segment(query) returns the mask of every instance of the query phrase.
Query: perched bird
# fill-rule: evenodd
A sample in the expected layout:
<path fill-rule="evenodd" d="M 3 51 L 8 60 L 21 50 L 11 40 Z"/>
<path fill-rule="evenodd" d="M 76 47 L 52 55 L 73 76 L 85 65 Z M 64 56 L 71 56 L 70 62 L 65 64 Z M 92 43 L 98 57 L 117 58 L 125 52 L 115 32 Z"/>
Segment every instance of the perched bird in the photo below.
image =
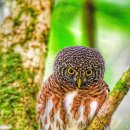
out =
<path fill-rule="evenodd" d="M 83 47 L 84 46 L 75 46 L 71 47 L 65 48 L 58 53 L 55 59 L 53 69 L 53 74 L 44 82 L 42 87 L 38 95 L 37 100 L 37 118 L 39 121 L 41 130 L 84 130 L 89 124 L 102 105 L 106 98 L 109 92 L 109 89 L 107 85 L 103 79 L 104 75 L 105 66 L 104 65 L 104 61 L 101 55 L 96 49 Z M 107 126 L 106 129 L 108 128 Z"/>

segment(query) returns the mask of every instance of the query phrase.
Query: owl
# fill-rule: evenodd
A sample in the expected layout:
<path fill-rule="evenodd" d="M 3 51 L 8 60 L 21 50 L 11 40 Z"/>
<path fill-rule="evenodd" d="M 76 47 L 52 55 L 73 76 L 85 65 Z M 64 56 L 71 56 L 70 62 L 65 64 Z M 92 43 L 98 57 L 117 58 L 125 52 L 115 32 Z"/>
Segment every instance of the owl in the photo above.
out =
<path fill-rule="evenodd" d="M 65 48 L 58 53 L 55 59 L 53 68 L 53 72 L 52 74 L 43 84 L 37 98 L 37 118 L 39 122 L 41 130 L 84 130 L 90 123 L 104 102 L 109 92 L 109 89 L 107 85 L 103 79 L 104 75 L 105 67 L 103 58 L 99 52 L 96 49 L 83 47 L 84 46 L 72 46 L 74 47 L 69 47 Z M 106 126 L 104 129 L 108 129 L 110 128 Z"/>

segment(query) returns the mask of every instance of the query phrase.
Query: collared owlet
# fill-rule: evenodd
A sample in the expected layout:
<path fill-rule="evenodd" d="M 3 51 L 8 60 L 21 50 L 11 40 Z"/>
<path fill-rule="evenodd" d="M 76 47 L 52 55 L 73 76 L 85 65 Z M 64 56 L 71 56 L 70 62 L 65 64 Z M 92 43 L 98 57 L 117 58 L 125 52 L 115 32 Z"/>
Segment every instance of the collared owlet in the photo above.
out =
<path fill-rule="evenodd" d="M 100 53 L 96 50 L 92 48 L 88 48 L 80 46 L 75 46 L 71 47 L 65 48 L 58 53 L 55 59 L 53 69 L 53 74 L 44 82 L 42 87 L 38 95 L 37 100 L 37 118 L 40 124 L 40 126 L 41 130 L 84 130 L 89 124 L 102 105 L 106 98 L 109 92 L 109 89 L 104 80 L 103 81 L 105 67 L 104 65 L 104 61 Z M 107 125 L 104 129 L 109 129 Z"/>

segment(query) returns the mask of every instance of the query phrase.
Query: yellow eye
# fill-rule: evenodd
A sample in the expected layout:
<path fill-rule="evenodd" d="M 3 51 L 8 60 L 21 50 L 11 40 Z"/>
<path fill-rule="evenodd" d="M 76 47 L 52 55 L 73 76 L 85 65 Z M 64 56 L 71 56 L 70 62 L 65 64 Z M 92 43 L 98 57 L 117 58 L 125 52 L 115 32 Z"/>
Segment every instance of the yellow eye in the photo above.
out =
<path fill-rule="evenodd" d="M 73 75 L 75 73 L 74 69 L 70 68 L 68 68 L 67 72 L 69 73 L 67 74 Z"/>
<path fill-rule="evenodd" d="M 86 74 L 87 77 L 92 75 L 92 70 L 88 70 L 87 69 Z"/>

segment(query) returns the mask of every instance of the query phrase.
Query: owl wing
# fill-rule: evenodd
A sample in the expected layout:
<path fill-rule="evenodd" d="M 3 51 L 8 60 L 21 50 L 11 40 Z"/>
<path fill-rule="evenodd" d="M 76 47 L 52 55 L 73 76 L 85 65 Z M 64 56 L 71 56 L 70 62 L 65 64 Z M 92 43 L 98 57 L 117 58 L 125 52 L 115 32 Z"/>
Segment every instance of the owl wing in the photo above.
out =
<path fill-rule="evenodd" d="M 104 87 L 106 95 L 107 97 L 110 91 L 109 87 L 105 81 L 104 82 Z"/>
<path fill-rule="evenodd" d="M 59 111 L 58 111 L 61 106 L 59 98 L 57 96 L 59 93 L 61 98 L 63 97 L 63 93 L 62 96 L 59 90 L 58 92 L 59 88 L 59 84 L 54 76 L 50 76 L 47 81 L 43 83 L 42 87 L 37 97 L 37 108 L 36 106 L 37 119 L 40 124 L 40 126 L 41 130 L 52 130 L 50 129 L 54 128 L 54 130 L 60 130 L 55 128 L 60 126 L 58 125 L 63 123 L 61 123 L 62 121 L 62 116 L 64 116 L 64 114 L 61 110 L 59 114 Z M 59 129 L 62 130 L 64 129 Z M 58 122 L 59 121 L 61 122 Z"/>
<path fill-rule="evenodd" d="M 46 103 L 49 96 L 48 84 L 47 80 L 46 82 L 44 82 L 42 86 L 40 91 L 39 92 L 37 96 L 37 100 L 36 113 L 36 117 L 37 121 L 40 121 L 40 115 L 43 115 L 44 112 L 46 107 Z"/>

